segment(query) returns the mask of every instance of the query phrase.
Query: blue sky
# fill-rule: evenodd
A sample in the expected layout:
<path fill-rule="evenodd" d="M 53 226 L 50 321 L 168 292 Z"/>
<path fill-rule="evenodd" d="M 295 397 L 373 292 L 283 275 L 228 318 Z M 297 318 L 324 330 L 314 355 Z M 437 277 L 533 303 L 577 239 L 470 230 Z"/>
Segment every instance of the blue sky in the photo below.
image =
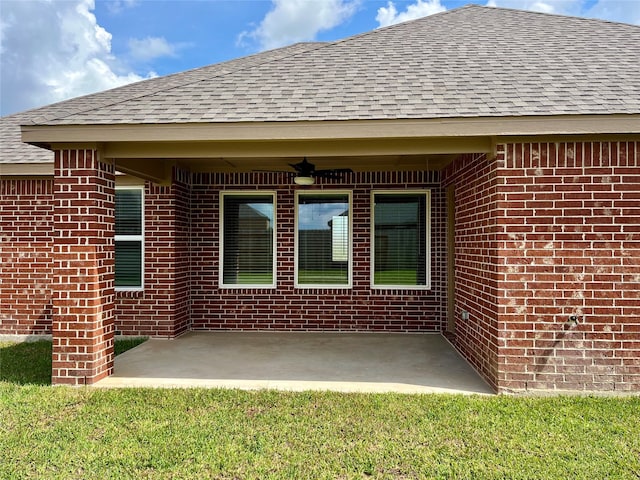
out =
<path fill-rule="evenodd" d="M 0 113 L 4 115 L 145 79 L 198 67 L 301 41 L 326 41 L 335 40 L 380 27 L 458 7 L 473 2 L 461 0 L 116 0 L 0 0 Z M 475 0 L 477 4 L 598 18 L 640 24 L 640 0 Z"/>

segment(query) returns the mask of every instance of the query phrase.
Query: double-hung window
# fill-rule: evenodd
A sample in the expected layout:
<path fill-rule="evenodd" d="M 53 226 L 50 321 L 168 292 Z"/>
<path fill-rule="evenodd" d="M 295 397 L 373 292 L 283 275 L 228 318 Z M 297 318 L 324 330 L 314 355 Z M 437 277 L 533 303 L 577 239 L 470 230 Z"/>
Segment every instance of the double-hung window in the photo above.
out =
<path fill-rule="evenodd" d="M 275 215 L 275 194 L 271 192 L 221 192 L 220 196 L 221 212 L 221 238 L 220 253 L 221 265 L 220 286 L 225 287 L 272 287 L 276 286 L 275 265 L 276 257 L 275 252 L 276 238 Z"/>
<path fill-rule="evenodd" d="M 430 288 L 430 191 L 384 191 L 372 192 L 372 234 L 373 256 L 372 286 L 379 288 L 412 288 L 425 289 Z"/>
<path fill-rule="evenodd" d="M 117 187 L 115 191 L 115 284 L 116 290 L 142 290 L 144 281 L 144 191 L 142 187 Z"/>
<path fill-rule="evenodd" d="M 296 198 L 296 255 L 295 284 L 299 287 L 349 287 L 351 283 L 351 192 L 329 191 L 327 192 L 298 192 Z"/>

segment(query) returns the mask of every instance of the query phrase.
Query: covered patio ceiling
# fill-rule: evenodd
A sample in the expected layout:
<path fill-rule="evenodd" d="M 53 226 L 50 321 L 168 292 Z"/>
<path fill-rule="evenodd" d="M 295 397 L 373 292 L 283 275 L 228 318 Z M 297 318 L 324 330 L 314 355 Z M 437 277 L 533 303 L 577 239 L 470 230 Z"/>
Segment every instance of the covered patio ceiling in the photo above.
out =
<path fill-rule="evenodd" d="M 180 143 L 166 142 L 153 144 L 141 143 L 121 143 L 104 145 L 104 157 L 113 159 L 118 171 L 159 183 L 166 183 L 170 178 L 171 167 L 176 166 L 194 172 L 244 173 L 258 171 L 294 172 L 290 165 L 306 158 L 319 169 L 350 168 L 355 172 L 392 171 L 441 170 L 460 154 L 490 152 L 493 147 L 491 140 L 485 138 L 463 139 L 385 139 L 362 140 L 286 141 L 209 142 Z"/>
<path fill-rule="evenodd" d="M 354 172 L 371 171 L 402 171 L 425 170 L 440 170 L 455 158 L 457 154 L 432 154 L 430 155 L 401 155 L 335 156 L 325 156 L 303 155 L 287 157 L 226 157 L 211 159 L 182 159 L 176 163 L 188 170 L 196 172 L 223 172 L 227 173 L 261 171 L 282 171 L 294 173 L 290 165 L 306 158 L 320 169 L 351 168 Z"/>
<path fill-rule="evenodd" d="M 267 172 L 296 174 L 291 166 L 306 158 L 319 169 L 349 168 L 355 172 L 416 171 L 441 170 L 457 157 L 458 153 L 443 153 L 441 154 L 399 155 L 328 156 L 303 154 L 286 156 L 263 157 L 265 156 L 243 157 L 226 156 L 220 157 L 186 158 L 169 159 L 159 158 L 123 158 L 115 159 L 116 171 L 160 184 L 169 184 L 171 177 L 171 170 L 174 165 L 191 172 L 234 173 Z"/>
<path fill-rule="evenodd" d="M 117 171 L 157 183 L 170 182 L 172 168 L 176 166 L 192 172 L 250 172 L 258 170 L 292 171 L 289 164 L 298 162 L 306 157 L 320 169 L 349 168 L 355 171 L 387 171 L 440 170 L 459 154 L 491 152 L 494 148 L 494 138 L 488 135 L 484 127 L 476 131 L 467 131 L 468 124 L 459 125 L 441 121 L 434 122 L 389 120 L 385 121 L 331 122 L 282 122 L 268 123 L 161 125 L 85 125 L 63 126 L 22 126 L 23 141 L 51 149 L 63 147 L 97 149 L 105 160 L 113 160 Z"/>

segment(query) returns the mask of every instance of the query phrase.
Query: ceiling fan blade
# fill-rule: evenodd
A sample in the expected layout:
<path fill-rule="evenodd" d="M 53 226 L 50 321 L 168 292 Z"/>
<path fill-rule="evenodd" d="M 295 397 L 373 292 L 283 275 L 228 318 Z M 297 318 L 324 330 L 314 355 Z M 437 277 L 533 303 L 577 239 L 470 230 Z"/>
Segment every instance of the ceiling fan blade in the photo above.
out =
<path fill-rule="evenodd" d="M 341 175 L 354 172 L 349 168 L 340 168 L 316 170 L 314 164 L 310 163 L 306 157 L 301 162 L 294 164 L 287 164 L 294 169 L 294 171 L 272 170 L 252 170 L 255 172 L 284 173 L 301 177 L 310 177 L 333 178 L 338 179 Z"/>

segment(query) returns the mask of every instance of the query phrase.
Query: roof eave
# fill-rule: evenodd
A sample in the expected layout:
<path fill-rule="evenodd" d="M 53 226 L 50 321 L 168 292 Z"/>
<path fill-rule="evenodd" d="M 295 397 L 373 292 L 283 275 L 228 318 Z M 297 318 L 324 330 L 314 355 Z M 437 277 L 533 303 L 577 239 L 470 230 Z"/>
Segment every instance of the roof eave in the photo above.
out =
<path fill-rule="evenodd" d="M 75 143 L 141 142 L 258 141 L 274 141 L 343 139 L 488 137 L 546 135 L 627 134 L 640 134 L 640 114 L 611 114 L 607 115 L 554 115 L 503 117 L 471 117 L 457 118 L 318 121 L 264 122 L 207 123 L 72 125 L 25 125 L 21 127 L 23 141 L 38 146 Z"/>

